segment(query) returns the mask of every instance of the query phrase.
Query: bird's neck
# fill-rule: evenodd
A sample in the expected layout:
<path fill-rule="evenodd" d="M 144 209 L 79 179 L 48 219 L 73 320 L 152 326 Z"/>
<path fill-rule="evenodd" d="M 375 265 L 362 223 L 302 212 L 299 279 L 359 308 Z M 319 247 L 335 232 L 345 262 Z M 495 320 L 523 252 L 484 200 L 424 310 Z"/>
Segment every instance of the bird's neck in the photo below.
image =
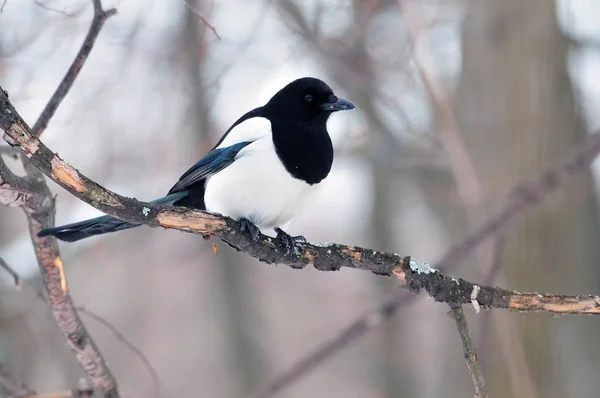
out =
<path fill-rule="evenodd" d="M 327 118 L 320 118 L 309 121 L 271 121 L 273 140 L 276 152 L 279 158 L 291 176 L 312 185 L 318 183 L 328 176 L 333 162 L 333 146 L 326 127 Z"/>

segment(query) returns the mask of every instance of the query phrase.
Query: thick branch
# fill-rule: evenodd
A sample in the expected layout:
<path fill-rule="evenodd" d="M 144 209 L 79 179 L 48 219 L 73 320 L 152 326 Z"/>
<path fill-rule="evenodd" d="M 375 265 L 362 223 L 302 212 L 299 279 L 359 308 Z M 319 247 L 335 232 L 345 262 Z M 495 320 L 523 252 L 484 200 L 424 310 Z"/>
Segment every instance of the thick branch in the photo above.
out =
<path fill-rule="evenodd" d="M 470 296 L 476 285 L 465 280 L 452 278 L 430 268 L 427 264 L 393 253 L 386 253 L 358 247 L 337 244 L 299 243 L 295 253 L 288 255 L 281 240 L 261 235 L 260 242 L 255 244 L 249 234 L 241 233 L 239 223 L 227 217 L 183 208 L 155 205 L 123 197 L 106 189 L 82 174 L 61 159 L 34 136 L 0 89 L 0 129 L 5 130 L 5 139 L 12 145 L 21 149 L 44 174 L 85 202 L 106 213 L 125 221 L 180 230 L 206 236 L 215 235 L 237 250 L 243 251 L 264 262 L 285 264 L 294 268 L 303 268 L 309 264 L 322 271 L 333 271 L 345 267 L 368 270 L 376 274 L 389 276 L 393 274 L 406 283 L 409 289 L 416 292 L 423 288 L 438 302 L 468 304 L 476 301 L 480 307 L 508 309 L 519 311 L 541 311 L 566 314 L 600 314 L 600 299 L 596 296 L 571 296 L 539 295 L 535 293 L 519 293 L 487 286 L 481 286 L 478 295 L 474 299 Z M 600 135 L 595 135 L 595 139 L 600 143 Z"/>
<path fill-rule="evenodd" d="M 69 293 L 63 266 L 56 239 L 52 237 L 39 238 L 37 235 L 41 229 L 54 226 L 54 201 L 50 191 L 38 168 L 25 158 L 24 163 L 27 176 L 22 178 L 14 175 L 0 158 L 0 188 L 5 188 L 0 193 L 0 203 L 22 206 L 27 216 L 30 233 L 40 268 L 42 279 L 48 298 L 48 304 L 60 329 L 96 391 L 105 397 L 118 398 L 119 396 L 115 380 L 108 368 L 104 359 L 79 318 Z M 39 136 L 68 92 L 83 65 L 106 18 L 116 13 L 115 9 L 103 12 L 100 0 L 93 0 L 95 16 L 88 34 L 77 56 L 66 75 L 35 125 L 35 133 L 29 132 L 33 136 Z M 3 108 L 2 116 L 11 115 L 11 109 Z M 2 89 L 1 97 L 7 100 L 7 94 Z M 7 153 L 6 149 L 0 148 L 0 152 Z"/>
<path fill-rule="evenodd" d="M 38 170 L 33 168 L 27 176 L 27 183 L 33 194 L 29 196 L 21 206 L 26 213 L 33 245 L 40 268 L 42 279 L 48 299 L 48 304 L 60 329 L 65 337 L 71 349 L 84 369 L 86 374 L 96 389 L 107 397 L 119 397 L 114 379 L 107 367 L 104 359 L 83 325 L 75 309 L 69 293 L 63 266 L 56 241 L 53 237 L 39 238 L 37 235 L 40 230 L 54 225 L 54 200 L 44 180 Z M 29 165 L 25 169 L 31 169 Z M 4 174 L 1 169 L 0 174 Z"/>
<path fill-rule="evenodd" d="M 477 353 L 471 336 L 463 309 L 460 306 L 451 310 L 451 314 L 456 322 L 457 329 L 459 333 L 463 347 L 465 358 L 475 389 L 477 398 L 487 398 L 488 394 L 485 380 L 478 362 Z"/>

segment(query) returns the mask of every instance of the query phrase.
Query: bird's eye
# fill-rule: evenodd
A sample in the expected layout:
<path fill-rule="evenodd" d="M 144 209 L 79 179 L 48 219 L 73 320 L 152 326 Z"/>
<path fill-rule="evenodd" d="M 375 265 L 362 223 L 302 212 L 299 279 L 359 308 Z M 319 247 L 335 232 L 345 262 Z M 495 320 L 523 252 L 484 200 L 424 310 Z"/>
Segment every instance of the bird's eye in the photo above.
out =
<path fill-rule="evenodd" d="M 313 98 L 312 95 L 308 94 L 304 96 L 304 100 L 307 104 L 308 103 L 312 102 Z"/>

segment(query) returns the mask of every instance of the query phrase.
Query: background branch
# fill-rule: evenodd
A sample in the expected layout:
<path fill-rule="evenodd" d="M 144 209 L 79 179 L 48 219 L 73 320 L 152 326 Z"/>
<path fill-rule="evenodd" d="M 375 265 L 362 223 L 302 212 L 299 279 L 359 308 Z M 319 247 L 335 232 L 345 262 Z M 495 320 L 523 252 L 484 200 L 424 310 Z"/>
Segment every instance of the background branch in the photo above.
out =
<path fill-rule="evenodd" d="M 104 11 L 100 0 L 93 0 L 94 10 L 94 17 L 91 25 L 82 46 L 61 82 L 39 117 L 32 129 L 35 136 L 39 137 L 45 130 L 50 120 L 53 116 L 64 98 L 70 90 L 79 73 L 91 51 L 98 36 L 107 18 L 117 13 L 117 9 L 114 8 Z"/>
<path fill-rule="evenodd" d="M 456 326 L 460 336 L 467 364 L 475 389 L 477 398 L 487 398 L 488 396 L 486 383 L 479 365 L 476 349 L 470 333 L 465 315 L 463 310 L 460 306 L 451 310 L 451 314 L 456 322 Z"/>
<path fill-rule="evenodd" d="M 15 286 L 20 287 L 20 279 L 18 274 L 1 256 L 0 259 L 0 267 L 5 269 L 12 277 L 14 281 L 15 285 Z"/>
<path fill-rule="evenodd" d="M 35 394 L 35 391 L 22 381 L 17 379 L 16 377 L 6 370 L 2 364 L 0 364 L 0 396 L 5 396 L 4 394 L 9 397 L 20 397 Z"/>
<path fill-rule="evenodd" d="M 524 211 L 538 203 L 553 190 L 564 184 L 566 180 L 587 169 L 600 152 L 600 133 L 596 132 L 576 148 L 560 163 L 550 169 L 534 180 L 521 184 L 513 189 L 505 208 L 485 223 L 461 242 L 449 250 L 438 262 L 438 267 L 453 269 L 459 266 L 458 261 L 487 239 L 506 232 L 508 225 L 516 219 Z M 313 369 L 361 337 L 378 324 L 367 321 L 379 314 L 393 314 L 399 307 L 411 299 L 399 292 L 395 297 L 378 306 L 372 311 L 358 318 L 334 338 L 316 349 L 265 384 L 278 387 L 273 393 L 288 386 L 301 378 L 304 374 Z M 526 298 L 524 303 L 515 302 L 512 306 L 542 311 L 538 294 L 524 294 Z M 570 306 L 558 296 L 554 298 L 544 298 L 543 307 L 555 308 L 560 307 L 564 309 Z M 581 307 L 585 308 L 589 301 L 595 301 L 594 297 L 580 297 L 574 301 Z"/>
<path fill-rule="evenodd" d="M 0 188 L 5 187 L 13 188 L 12 196 L 0 193 L 0 203 L 21 206 L 26 214 L 31 238 L 40 269 L 48 304 L 60 329 L 96 391 L 106 397 L 116 398 L 120 396 L 113 376 L 108 368 L 105 360 L 78 315 L 69 292 L 63 264 L 55 237 L 38 237 L 37 235 L 42 229 L 54 226 L 55 205 L 53 197 L 40 171 L 27 158 L 21 157 L 27 174 L 24 178 L 13 174 L 0 157 Z M 104 12 L 100 0 L 93 0 L 94 10 L 94 20 L 79 52 L 61 83 L 38 119 L 31 133 L 33 137 L 40 136 L 48 124 L 60 104 L 69 91 L 85 62 L 106 19 L 117 12 L 115 8 Z M 10 109 L 4 109 L 2 114 L 10 114 Z M 7 99 L 7 94 L 2 89 L 2 96 Z"/>

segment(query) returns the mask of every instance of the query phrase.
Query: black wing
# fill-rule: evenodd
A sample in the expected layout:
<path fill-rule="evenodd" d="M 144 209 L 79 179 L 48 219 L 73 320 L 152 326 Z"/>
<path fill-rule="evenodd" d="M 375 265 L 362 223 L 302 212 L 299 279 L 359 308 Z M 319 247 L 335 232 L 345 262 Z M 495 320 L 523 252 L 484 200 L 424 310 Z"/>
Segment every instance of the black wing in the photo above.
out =
<path fill-rule="evenodd" d="M 170 189 L 169 194 L 186 190 L 190 188 L 194 185 L 208 177 L 217 173 L 233 163 L 238 153 L 253 141 L 244 141 L 228 147 L 214 149 L 209 152 L 199 161 L 190 168 L 187 172 L 182 175 L 177 183 Z"/>

